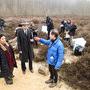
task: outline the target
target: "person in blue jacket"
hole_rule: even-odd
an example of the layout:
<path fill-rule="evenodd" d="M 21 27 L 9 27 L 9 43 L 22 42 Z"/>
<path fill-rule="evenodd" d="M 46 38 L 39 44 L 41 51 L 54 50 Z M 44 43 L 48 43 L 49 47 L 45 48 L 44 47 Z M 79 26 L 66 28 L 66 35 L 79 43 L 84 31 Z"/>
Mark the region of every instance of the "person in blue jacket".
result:
<path fill-rule="evenodd" d="M 50 86 L 51 88 L 56 86 L 57 85 L 58 77 L 58 71 L 60 68 L 64 59 L 64 48 L 63 44 L 60 39 L 59 34 L 60 33 L 56 30 L 54 30 L 50 32 L 50 40 L 42 39 L 44 38 L 35 37 L 34 39 L 42 43 L 43 44 L 47 45 L 48 47 L 47 58 L 47 62 L 49 66 L 50 75 L 50 79 L 45 82 L 46 84 L 50 84 Z"/>

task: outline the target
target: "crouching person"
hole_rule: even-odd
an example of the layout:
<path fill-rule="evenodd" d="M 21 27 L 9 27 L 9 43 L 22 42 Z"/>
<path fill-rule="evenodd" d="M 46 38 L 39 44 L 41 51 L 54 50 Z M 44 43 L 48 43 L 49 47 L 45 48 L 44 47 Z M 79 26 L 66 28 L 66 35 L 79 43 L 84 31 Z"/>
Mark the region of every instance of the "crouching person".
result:
<path fill-rule="evenodd" d="M 35 40 L 36 40 L 48 46 L 47 61 L 47 62 L 49 66 L 50 77 L 49 80 L 48 80 L 44 83 L 49 84 L 51 85 L 48 87 L 52 88 L 56 86 L 57 85 L 58 77 L 58 71 L 60 68 L 62 64 L 62 62 L 64 59 L 64 47 L 60 39 L 59 34 L 57 30 L 54 30 L 50 32 L 50 40 L 46 40 L 42 38 L 36 37 L 35 36 Z"/>
<path fill-rule="evenodd" d="M 13 73 L 14 67 L 18 67 L 17 66 L 15 59 L 13 50 L 11 46 L 7 43 L 4 35 L 2 34 L 0 34 L 0 63 L 1 73 L 4 78 L 5 78 L 6 84 L 13 84 L 13 77 L 14 77 Z"/>

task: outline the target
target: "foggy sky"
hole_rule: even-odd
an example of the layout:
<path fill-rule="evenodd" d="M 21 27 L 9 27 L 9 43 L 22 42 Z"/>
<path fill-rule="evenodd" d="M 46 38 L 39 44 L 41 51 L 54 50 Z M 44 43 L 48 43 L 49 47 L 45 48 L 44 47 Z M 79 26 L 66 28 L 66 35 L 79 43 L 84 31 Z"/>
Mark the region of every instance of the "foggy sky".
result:
<path fill-rule="evenodd" d="M 90 0 L 0 0 L 0 15 L 12 16 L 25 15 L 62 15 L 66 14 L 75 15 L 82 15 L 86 16 L 89 15 L 90 17 Z"/>

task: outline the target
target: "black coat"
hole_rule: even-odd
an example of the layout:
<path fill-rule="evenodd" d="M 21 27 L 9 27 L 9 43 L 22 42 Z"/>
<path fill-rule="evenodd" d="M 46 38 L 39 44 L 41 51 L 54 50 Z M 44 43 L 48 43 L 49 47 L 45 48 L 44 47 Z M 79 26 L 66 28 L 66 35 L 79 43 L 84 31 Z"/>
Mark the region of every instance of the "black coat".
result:
<path fill-rule="evenodd" d="M 9 69 L 7 61 L 2 49 L 0 49 L 0 66 L 2 74 L 4 77 L 7 77 L 11 75 L 11 73 Z"/>
<path fill-rule="evenodd" d="M 12 72 L 9 66 L 8 59 L 7 61 L 6 54 L 5 53 L 7 52 L 3 51 L 0 47 L 0 66 L 2 74 L 4 77 L 8 77 L 12 75 Z M 13 50 L 11 46 L 9 46 L 10 52 L 12 53 L 13 59 L 15 61 L 12 61 L 16 63 L 14 65 L 13 68 L 16 67 L 17 67 L 17 66 L 14 54 Z"/>
<path fill-rule="evenodd" d="M 5 25 L 5 21 L 4 20 L 0 18 L 0 27 L 4 26 L 3 27 L 5 26 L 4 23 Z"/>
<path fill-rule="evenodd" d="M 46 22 L 47 26 L 47 30 L 50 31 L 53 29 L 54 29 L 53 21 L 50 19 L 48 20 L 47 18 Z"/>
<path fill-rule="evenodd" d="M 30 60 L 32 60 L 34 56 L 33 48 L 32 43 L 30 40 L 33 38 L 32 35 L 32 34 L 31 30 L 27 30 L 27 36 L 24 32 L 24 30 L 21 29 L 17 30 L 17 36 L 18 50 L 23 52 L 22 53 L 20 56 L 24 62 L 27 62 L 30 56 Z"/>

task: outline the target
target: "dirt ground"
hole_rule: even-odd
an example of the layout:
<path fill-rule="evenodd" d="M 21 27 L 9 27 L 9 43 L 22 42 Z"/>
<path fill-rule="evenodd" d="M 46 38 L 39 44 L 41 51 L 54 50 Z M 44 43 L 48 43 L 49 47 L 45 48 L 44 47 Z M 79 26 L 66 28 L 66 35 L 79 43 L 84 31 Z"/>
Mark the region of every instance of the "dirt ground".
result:
<path fill-rule="evenodd" d="M 34 64 L 34 73 L 33 74 L 28 71 L 30 70 L 26 69 L 28 70 L 27 71 L 25 75 L 23 75 L 20 67 L 20 61 L 16 62 L 18 63 L 18 69 L 15 69 L 14 72 L 15 77 L 14 78 L 14 84 L 12 85 L 6 85 L 4 79 L 1 79 L 0 77 L 0 90 L 74 90 L 72 88 L 67 85 L 62 81 L 54 88 L 52 89 L 53 88 L 49 88 L 49 87 L 46 83 L 45 85 L 45 80 L 47 80 L 49 76 L 45 76 L 41 75 L 38 73 L 38 69 L 40 65 L 41 64 L 35 63 Z M 27 69 L 28 68 L 28 65 L 27 63 Z"/>

